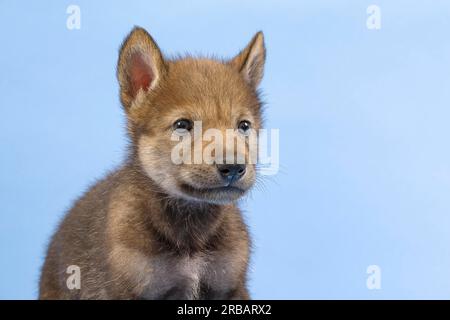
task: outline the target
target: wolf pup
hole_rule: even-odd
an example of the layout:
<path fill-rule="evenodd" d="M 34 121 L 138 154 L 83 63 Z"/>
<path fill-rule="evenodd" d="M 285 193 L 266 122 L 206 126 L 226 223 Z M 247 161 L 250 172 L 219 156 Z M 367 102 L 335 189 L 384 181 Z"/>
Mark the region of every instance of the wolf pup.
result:
<path fill-rule="evenodd" d="M 154 40 L 144 29 L 137 27 L 126 37 L 120 50 L 117 71 L 120 88 L 120 98 L 126 115 L 129 140 L 129 151 L 125 162 L 116 170 L 90 188 L 74 205 L 60 224 L 49 245 L 40 280 L 39 299 L 248 299 L 247 274 L 250 247 L 248 231 L 236 201 L 248 192 L 256 180 L 256 164 L 202 163 L 198 164 L 174 163 L 171 155 L 175 142 L 171 137 L 175 131 L 193 136 L 194 121 L 201 121 L 203 129 L 214 128 L 224 132 L 230 128 L 244 136 L 249 129 L 259 130 L 261 123 L 261 105 L 257 89 L 263 75 L 265 52 L 263 35 L 260 31 L 239 54 L 230 60 L 222 61 L 206 58 L 187 57 L 172 59 L 164 57 Z M 78 285 L 70 286 L 72 276 L 79 276 Z"/>

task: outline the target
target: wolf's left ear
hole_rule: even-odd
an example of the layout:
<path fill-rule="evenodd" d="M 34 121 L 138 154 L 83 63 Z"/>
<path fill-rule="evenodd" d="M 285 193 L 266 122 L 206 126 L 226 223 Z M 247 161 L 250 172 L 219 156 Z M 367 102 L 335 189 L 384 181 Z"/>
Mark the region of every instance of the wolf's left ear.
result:
<path fill-rule="evenodd" d="M 230 61 L 230 64 L 239 70 L 244 78 L 249 84 L 255 88 L 257 87 L 262 79 L 264 71 L 265 56 L 266 54 L 264 42 L 264 37 L 261 31 L 255 35 L 245 49 L 244 49 L 235 57 Z"/>
<path fill-rule="evenodd" d="M 166 68 L 162 54 L 156 43 L 144 28 L 135 27 L 130 33 L 124 41 L 120 50 L 117 71 L 117 75 L 120 86 L 120 95 L 122 103 L 127 111 L 129 109 L 137 95 L 140 91 L 147 92 L 155 87 L 164 75 Z"/>

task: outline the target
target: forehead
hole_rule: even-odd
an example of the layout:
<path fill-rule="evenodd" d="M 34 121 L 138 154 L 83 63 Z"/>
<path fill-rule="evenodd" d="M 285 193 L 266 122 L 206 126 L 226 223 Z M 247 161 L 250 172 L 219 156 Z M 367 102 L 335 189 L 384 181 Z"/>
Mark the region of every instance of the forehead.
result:
<path fill-rule="evenodd" d="M 161 117 L 168 118 L 178 118 L 185 117 L 190 119 L 216 123 L 221 122 L 229 124 L 238 118 L 247 117 L 259 122 L 259 102 L 255 91 L 248 86 L 237 70 L 221 62 L 207 59 L 195 59 L 190 58 L 169 62 L 169 70 L 156 100 L 160 105 Z"/>

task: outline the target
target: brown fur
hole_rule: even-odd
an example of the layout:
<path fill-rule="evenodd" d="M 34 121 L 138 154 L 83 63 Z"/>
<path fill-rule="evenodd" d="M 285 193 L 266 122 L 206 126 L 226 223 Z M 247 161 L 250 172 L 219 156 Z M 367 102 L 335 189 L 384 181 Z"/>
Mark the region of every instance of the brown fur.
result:
<path fill-rule="evenodd" d="M 61 223 L 49 246 L 40 281 L 40 299 L 210 299 L 249 299 L 246 282 L 250 247 L 247 229 L 236 203 L 255 182 L 256 168 L 248 163 L 244 177 L 236 183 L 243 193 L 193 191 L 187 185 L 203 190 L 219 183 L 216 165 L 176 165 L 171 162 L 170 152 L 175 142 L 169 140 L 173 122 L 181 118 L 201 120 L 204 128 L 234 129 L 239 120 L 248 119 L 255 130 L 261 126 L 260 102 L 256 90 L 262 75 L 265 53 L 262 34 L 258 33 L 244 50 L 229 62 L 189 57 L 171 60 L 165 59 L 153 39 L 142 28 L 135 28 L 126 39 L 120 52 L 118 67 L 118 77 L 121 89 L 121 100 L 126 112 L 130 142 L 129 157 L 121 167 L 96 184 L 78 200 Z M 68 290 L 66 268 L 75 264 L 81 268 L 81 289 Z"/>

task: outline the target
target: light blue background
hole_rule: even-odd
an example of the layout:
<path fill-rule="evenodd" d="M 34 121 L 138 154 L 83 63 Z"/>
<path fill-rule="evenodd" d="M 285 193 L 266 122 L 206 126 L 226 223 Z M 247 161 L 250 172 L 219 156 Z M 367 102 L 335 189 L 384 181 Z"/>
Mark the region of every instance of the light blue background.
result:
<path fill-rule="evenodd" d="M 440 1 L 364 1 L 159 1 L 11 1 L 0 2 L 0 205 L 0 298 L 36 298 L 39 272 L 48 239 L 64 212 L 89 184 L 120 162 L 124 153 L 124 123 L 119 101 L 115 71 L 118 46 L 134 24 L 143 26 L 152 34 L 166 53 L 216 53 L 222 56 L 233 56 L 260 29 L 265 32 L 268 53 L 265 78 L 262 84 L 267 104 L 267 127 L 280 129 L 282 167 L 279 175 L 266 179 L 265 188 L 257 188 L 244 206 L 254 241 L 250 287 L 253 298 L 370 298 L 450 298 L 450 292 L 450 1 Z M 367 290 L 366 285 L 366 267 L 374 263 L 382 269 L 382 290 Z M 367 6 L 374 3 L 382 9 L 381 31 L 366 29 Z M 66 7 L 77 3 L 81 9 L 81 30 L 66 29 Z"/>

